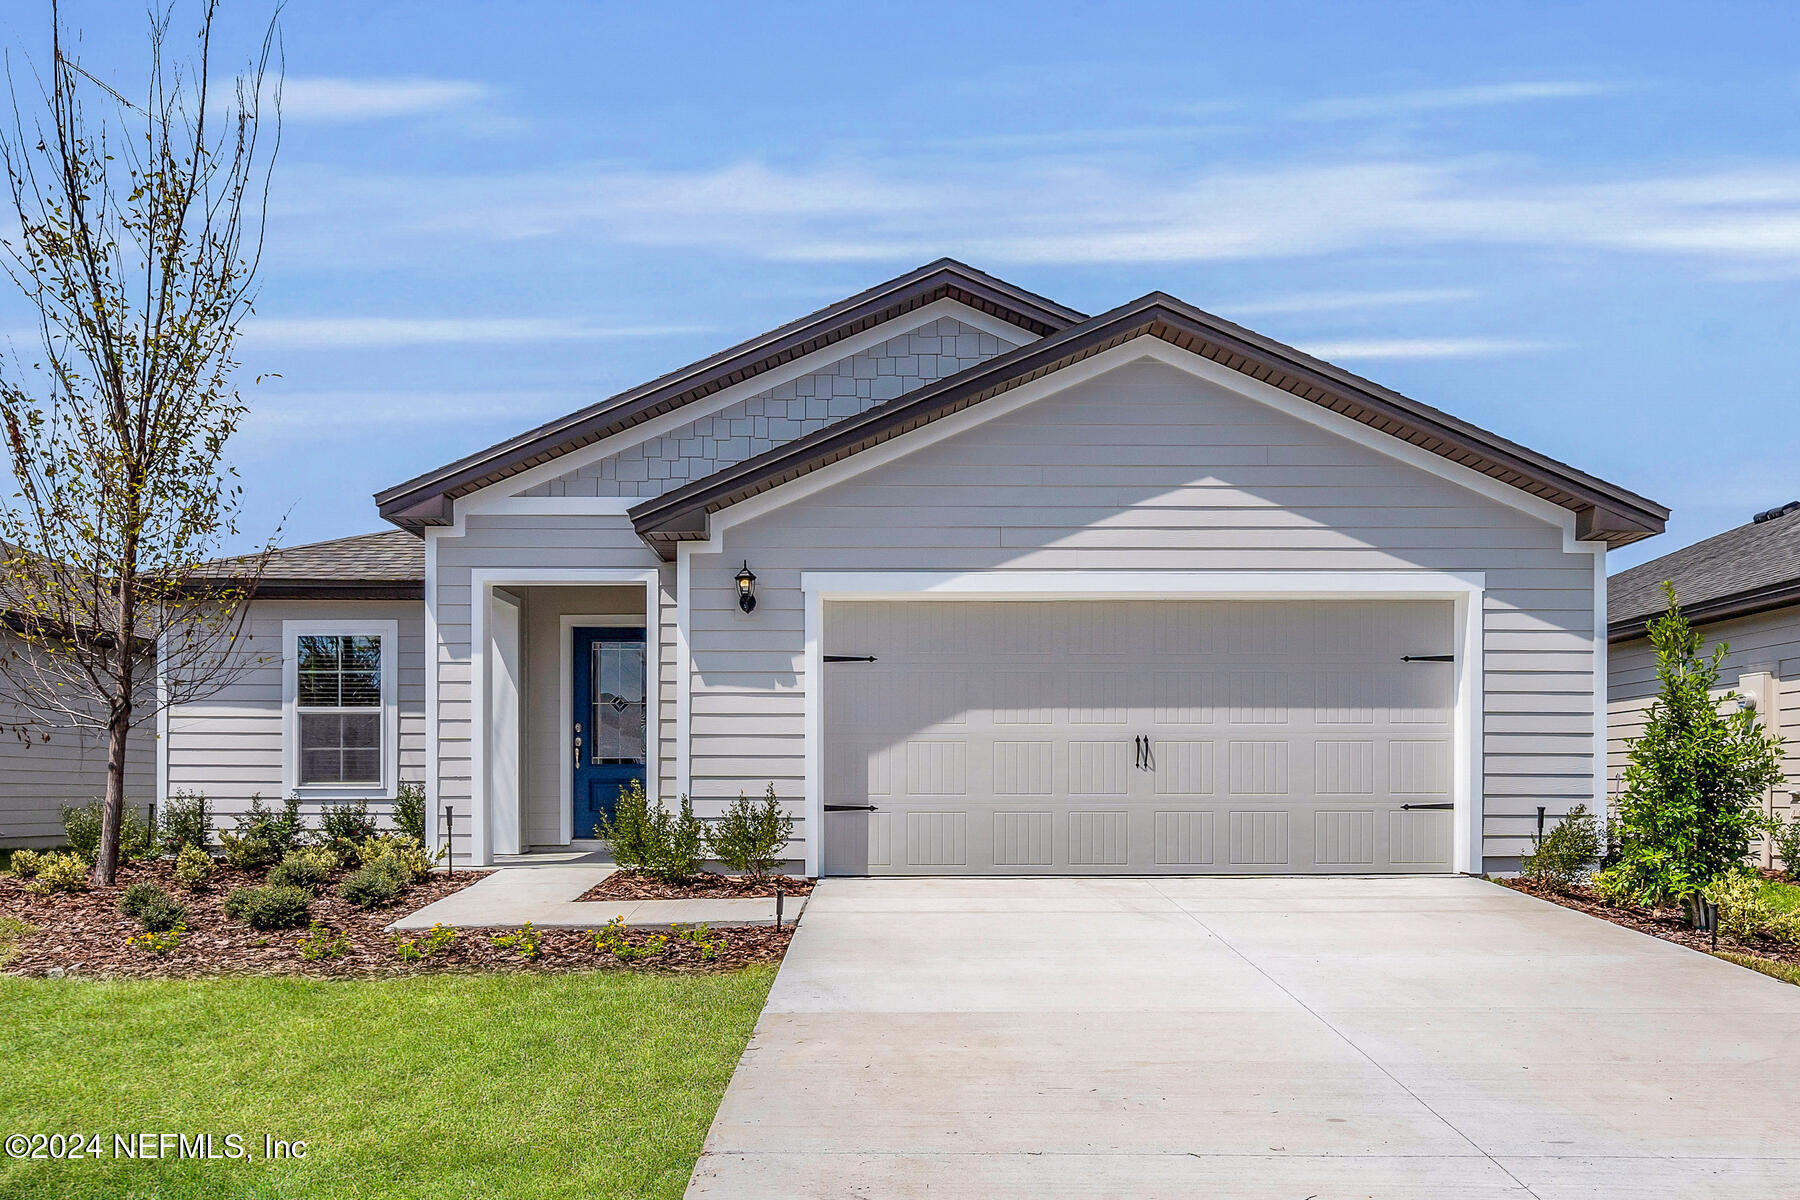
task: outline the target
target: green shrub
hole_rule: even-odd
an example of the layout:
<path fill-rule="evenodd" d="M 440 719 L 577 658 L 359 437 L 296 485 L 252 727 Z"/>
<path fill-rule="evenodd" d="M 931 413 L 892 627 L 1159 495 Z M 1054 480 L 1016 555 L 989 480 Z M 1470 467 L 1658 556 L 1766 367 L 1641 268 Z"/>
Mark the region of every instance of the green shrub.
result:
<path fill-rule="evenodd" d="M 266 869 L 278 860 L 280 853 L 274 843 L 261 835 L 220 831 L 219 838 L 227 860 L 231 866 L 243 871 L 253 873 Z"/>
<path fill-rule="evenodd" d="M 420 842 L 406 834 L 385 834 L 368 838 L 357 847 L 357 856 L 362 865 L 367 866 L 387 864 L 397 877 L 402 887 L 406 887 L 430 873 L 435 861 Z"/>
<path fill-rule="evenodd" d="M 149 931 L 126 938 L 126 945 L 161 957 L 167 955 L 178 948 L 182 936 L 186 931 L 186 925 L 178 924 L 166 931 Z"/>
<path fill-rule="evenodd" d="M 393 935 L 395 955 L 403 961 L 416 962 L 434 955 L 449 947 L 459 937 L 456 929 L 436 922 L 427 932 L 415 938 L 409 938 L 399 934 Z"/>
<path fill-rule="evenodd" d="M 1585 804 L 1577 804 L 1537 842 L 1532 853 L 1525 856 L 1521 867 L 1524 876 L 1559 892 L 1581 882 L 1590 875 L 1601 852 L 1598 824 Z"/>
<path fill-rule="evenodd" d="M 186 928 L 189 914 L 184 905 L 159 889 L 156 895 L 145 902 L 137 914 L 137 918 L 144 931 L 151 933 L 163 933 Z"/>
<path fill-rule="evenodd" d="M 403 782 L 398 786 L 394 812 L 394 823 L 399 832 L 414 839 L 422 845 L 426 842 L 426 796 L 424 784 L 415 782 Z"/>
<path fill-rule="evenodd" d="M 102 836 L 103 818 L 103 801 L 96 800 L 82 807 L 63 806 L 62 811 L 66 840 L 72 851 L 90 865 L 97 861 Z M 153 857 L 157 854 L 156 833 L 134 806 L 127 804 L 122 807 L 119 835 L 119 858 L 123 861 Z"/>
<path fill-rule="evenodd" d="M 520 957 L 534 961 L 541 955 L 542 945 L 542 934 L 528 921 L 516 933 L 490 935 L 490 943 L 497 948 L 514 950 Z"/>
<path fill-rule="evenodd" d="M 634 961 L 658 955 L 666 948 L 669 938 L 666 934 L 648 934 L 638 943 L 632 943 L 628 937 L 623 917 L 618 916 L 601 928 L 589 932 L 596 949 L 609 954 L 621 961 Z"/>
<path fill-rule="evenodd" d="M 216 870 L 216 865 L 210 854 L 199 846 L 189 844 L 182 848 L 176 857 L 175 872 L 177 880 L 183 888 L 191 892 L 200 892 L 208 890 Z"/>
<path fill-rule="evenodd" d="M 321 813 L 321 832 L 326 843 L 349 852 L 376 833 L 376 822 L 369 814 L 366 802 L 365 801 L 341 802 L 326 806 Z"/>
<path fill-rule="evenodd" d="M 349 939 L 341 933 L 322 923 L 316 921 L 311 923 L 307 933 L 296 941 L 303 961 L 338 960 L 346 956 L 352 948 Z"/>
<path fill-rule="evenodd" d="M 706 833 L 704 823 L 694 816 L 688 797 L 683 796 L 676 813 L 649 803 L 640 781 L 634 780 L 621 788 L 614 814 L 610 819 L 603 814 L 595 829 L 596 836 L 609 844 L 620 868 L 641 871 L 668 882 L 679 882 L 698 874 L 705 851 Z"/>
<path fill-rule="evenodd" d="M 312 847 L 292 850 L 268 873 L 267 882 L 273 886 L 299 887 L 314 893 L 327 883 L 331 874 L 339 865 L 338 857 L 332 850 L 324 847 Z"/>
<path fill-rule="evenodd" d="M 19 849 L 12 852 L 10 860 L 10 870 L 19 879 L 30 879 L 36 875 L 49 855 L 29 849 Z"/>
<path fill-rule="evenodd" d="M 1751 941 L 1762 938 L 1784 943 L 1800 943 L 1800 910 L 1782 909 L 1772 902 L 1767 887 L 1761 879 L 1747 871 L 1739 871 L 1715 879 L 1702 893 L 1718 907 L 1719 934 L 1743 941 Z"/>
<path fill-rule="evenodd" d="M 118 910 L 122 915 L 133 918 L 138 917 L 146 905 L 155 901 L 168 898 L 166 892 L 157 884 L 145 881 L 133 883 L 123 888 L 117 903 Z"/>
<path fill-rule="evenodd" d="M 196 847 L 204 851 L 211 843 L 213 831 L 212 818 L 206 797 L 198 792 L 177 791 L 167 799 L 162 807 L 161 822 L 161 846 L 164 853 L 178 856 L 187 847 Z"/>
<path fill-rule="evenodd" d="M 339 885 L 339 894 L 346 901 L 364 909 L 372 909 L 390 902 L 402 892 L 405 886 L 394 860 L 387 859 L 365 865 L 346 876 Z"/>
<path fill-rule="evenodd" d="M 1692 913 L 1694 897 L 1716 879 L 1738 870 L 1766 821 L 1762 808 L 1763 794 L 1781 782 L 1780 741 L 1762 728 L 1755 712 L 1734 705 L 1735 692 L 1714 695 L 1728 647 L 1720 643 L 1709 658 L 1701 654 L 1702 639 L 1682 616 L 1673 587 L 1664 583 L 1669 609 L 1647 631 L 1657 657 L 1660 691 L 1646 716 L 1642 735 L 1628 743 L 1629 759 L 1619 806 L 1620 858 L 1607 872 L 1614 893 L 1637 904 L 1685 903 Z"/>
<path fill-rule="evenodd" d="M 1800 804 L 1791 811 L 1788 822 L 1774 825 L 1770 830 L 1774 851 L 1781 861 L 1784 871 L 1788 878 L 1800 882 Z"/>
<path fill-rule="evenodd" d="M 28 891 L 38 894 L 84 891 L 88 888 L 90 865 L 76 852 L 54 853 L 41 856 L 34 878 L 25 886 Z"/>
<path fill-rule="evenodd" d="M 713 856 L 730 869 L 760 878 L 783 863 L 782 852 L 796 822 L 782 810 L 771 782 L 761 803 L 753 803 L 743 794 L 707 831 L 707 843 Z"/>
<path fill-rule="evenodd" d="M 300 843 L 303 829 L 297 797 L 291 796 L 285 800 L 281 812 L 276 812 L 265 805 L 260 794 L 253 794 L 249 808 L 237 816 L 235 831 L 219 833 L 219 840 L 231 865 L 247 872 L 260 871 L 280 861 L 285 854 Z"/>
<path fill-rule="evenodd" d="M 242 921 L 256 930 L 272 930 L 296 927 L 308 923 L 312 896 L 306 889 L 289 886 L 265 886 L 235 889 L 226 898 L 223 906 L 226 917 Z"/>

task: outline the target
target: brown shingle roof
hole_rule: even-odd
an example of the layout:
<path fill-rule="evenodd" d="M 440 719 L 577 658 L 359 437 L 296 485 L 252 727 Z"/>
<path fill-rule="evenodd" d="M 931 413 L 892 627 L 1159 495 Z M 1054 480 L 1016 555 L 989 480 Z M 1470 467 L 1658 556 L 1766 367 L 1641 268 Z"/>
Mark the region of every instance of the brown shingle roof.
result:
<path fill-rule="evenodd" d="M 420 537 L 402 530 L 387 530 L 278 549 L 270 555 L 255 593 L 260 597 L 377 598 L 405 599 L 422 598 L 425 565 L 424 544 Z M 210 566 L 209 577 L 231 579 L 234 564 L 252 565 L 253 557 L 218 560 Z"/>
<path fill-rule="evenodd" d="M 1641 635 L 1648 620 L 1664 612 L 1663 581 L 1673 582 L 1680 604 L 1691 619 L 1714 620 L 1800 603 L 1800 506 L 1761 521 L 1748 523 L 1616 574 L 1608 580 L 1608 621 L 1611 640 L 1622 640 Z"/>

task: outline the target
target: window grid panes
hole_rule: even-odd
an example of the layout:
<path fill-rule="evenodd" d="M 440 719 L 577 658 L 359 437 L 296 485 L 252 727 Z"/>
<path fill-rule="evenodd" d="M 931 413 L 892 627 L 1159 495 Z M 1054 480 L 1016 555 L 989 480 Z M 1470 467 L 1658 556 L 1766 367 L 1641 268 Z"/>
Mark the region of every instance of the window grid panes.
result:
<path fill-rule="evenodd" d="M 605 641 L 594 643 L 592 650 L 593 707 L 592 720 L 593 738 L 590 759 L 592 763 L 641 762 L 645 759 L 647 708 L 645 701 L 646 683 L 645 643 L 641 641 Z"/>
<path fill-rule="evenodd" d="M 300 745 L 298 783 L 303 784 L 380 784 L 382 775 L 381 637 L 373 635 L 305 634 L 297 639 L 297 702 Z"/>

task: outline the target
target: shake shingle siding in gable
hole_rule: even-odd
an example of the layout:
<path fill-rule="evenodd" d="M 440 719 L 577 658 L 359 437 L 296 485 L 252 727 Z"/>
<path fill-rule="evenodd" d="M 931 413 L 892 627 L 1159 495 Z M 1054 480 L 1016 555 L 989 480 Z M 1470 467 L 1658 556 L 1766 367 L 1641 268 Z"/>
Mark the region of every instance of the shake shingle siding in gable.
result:
<path fill-rule="evenodd" d="M 1028 340 L 1022 330 L 1017 341 L 1007 341 L 946 316 L 935 322 L 746 399 L 663 436 L 652 439 L 520 493 L 532 497 L 571 496 L 652 497 L 759 454 L 994 357 Z"/>
<path fill-rule="evenodd" d="M 1594 556 L 1565 551 L 1563 528 L 1159 362 L 1140 359 L 724 530 L 719 554 L 691 550 L 692 768 L 696 811 L 707 812 L 772 780 L 784 796 L 799 796 L 806 737 L 797 693 L 807 688 L 800 578 L 804 571 L 939 571 L 1428 570 L 1484 573 L 1484 850 L 1489 868 L 1504 869 L 1527 847 L 1539 804 L 1555 815 L 1592 796 L 1595 776 L 1595 685 Z M 731 576 L 747 558 L 758 574 L 759 609 L 747 620 L 732 604 Z"/>

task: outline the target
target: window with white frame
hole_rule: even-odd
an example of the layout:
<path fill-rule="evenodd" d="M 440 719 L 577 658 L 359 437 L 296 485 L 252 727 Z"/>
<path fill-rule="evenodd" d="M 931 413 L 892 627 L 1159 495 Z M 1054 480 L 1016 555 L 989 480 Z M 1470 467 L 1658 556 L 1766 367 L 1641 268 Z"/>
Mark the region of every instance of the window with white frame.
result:
<path fill-rule="evenodd" d="M 393 659 L 396 637 L 394 623 L 284 622 L 289 713 L 285 754 L 289 787 L 383 792 L 389 784 L 395 730 L 393 718 Z"/>

